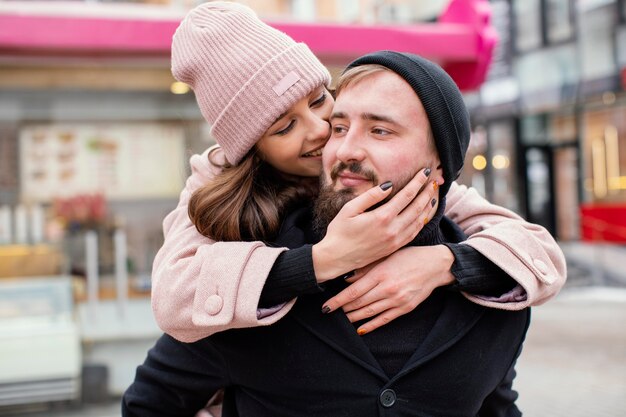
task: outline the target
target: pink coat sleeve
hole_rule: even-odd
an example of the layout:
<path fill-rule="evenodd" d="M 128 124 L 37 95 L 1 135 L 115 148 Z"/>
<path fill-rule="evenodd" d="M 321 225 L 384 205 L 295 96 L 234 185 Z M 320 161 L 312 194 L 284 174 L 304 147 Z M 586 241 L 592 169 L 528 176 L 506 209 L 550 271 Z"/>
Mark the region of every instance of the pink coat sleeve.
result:
<path fill-rule="evenodd" d="M 200 235 L 188 216 L 187 208 L 189 199 L 193 192 L 219 172 L 218 168 L 209 163 L 208 156 L 209 149 L 201 155 L 194 155 L 190 161 L 192 173 L 181 193 L 178 205 L 163 221 L 164 243 L 154 259 L 152 274 L 152 308 L 156 321 L 163 331 L 184 342 L 192 342 L 225 329 L 267 325 L 276 322 L 289 311 L 294 301 L 274 308 L 257 310 L 258 301 L 267 277 L 278 255 L 286 249 L 265 247 L 261 242 L 216 242 Z"/>
<path fill-rule="evenodd" d="M 447 196 L 446 215 L 458 224 L 469 237 L 465 243 L 474 248 L 498 266 L 518 282 L 518 286 L 510 292 L 499 297 L 483 297 L 465 294 L 468 299 L 484 306 L 509 310 L 517 310 L 530 306 L 542 304 L 557 295 L 566 281 L 566 265 L 564 255 L 553 237 L 543 227 L 527 222 L 511 211 L 490 203 L 480 196 L 475 189 L 454 183 Z"/>

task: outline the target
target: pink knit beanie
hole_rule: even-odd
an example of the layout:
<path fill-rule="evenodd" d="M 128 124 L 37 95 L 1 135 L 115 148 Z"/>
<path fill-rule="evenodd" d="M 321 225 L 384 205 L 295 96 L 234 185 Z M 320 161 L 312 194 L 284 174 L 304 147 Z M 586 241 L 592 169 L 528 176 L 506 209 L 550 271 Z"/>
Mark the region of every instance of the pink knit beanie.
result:
<path fill-rule="evenodd" d="M 330 74 L 305 44 L 296 42 L 288 36 L 262 22 L 250 8 L 237 3 L 216 1 L 202 4 L 190 11 L 174 34 L 172 46 L 172 73 L 176 79 L 191 86 L 203 116 L 212 125 L 211 133 L 223 150 L 228 161 L 232 164 L 237 164 L 276 120 L 280 116 L 298 101 L 307 96 L 317 87 L 330 84 Z"/>

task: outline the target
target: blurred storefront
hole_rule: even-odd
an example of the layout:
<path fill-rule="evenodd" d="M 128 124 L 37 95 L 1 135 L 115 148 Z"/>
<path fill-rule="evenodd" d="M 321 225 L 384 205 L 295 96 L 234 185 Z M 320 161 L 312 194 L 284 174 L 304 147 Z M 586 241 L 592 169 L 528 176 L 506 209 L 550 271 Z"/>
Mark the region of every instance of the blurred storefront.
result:
<path fill-rule="evenodd" d="M 626 112 L 623 76 L 626 65 L 626 33 L 624 15 L 625 1 L 597 0 L 492 0 L 493 20 L 500 37 L 488 79 L 477 94 L 469 96 L 478 141 L 468 162 L 468 181 L 480 185 L 489 199 L 517 211 L 531 221 L 542 224 L 561 240 L 626 241 L 626 175 L 626 134 L 624 123 Z"/>
<path fill-rule="evenodd" d="M 213 141 L 188 86 L 175 82 L 169 71 L 170 38 L 186 11 L 200 2 L 192 0 L 152 0 L 148 1 L 66 2 L 0 2 L 0 299 L 15 299 L 10 311 L 0 309 L 0 329 L 15 328 L 27 318 L 40 332 L 52 329 L 76 307 L 78 320 L 71 322 L 62 342 L 73 349 L 65 360 L 74 367 L 49 385 L 40 382 L 54 380 L 54 370 L 34 375 L 0 367 L 0 407 L 38 401 L 75 400 L 82 390 L 82 399 L 120 393 L 132 377 L 132 371 L 159 332 L 150 314 L 149 291 L 152 260 L 162 241 L 162 219 L 175 205 L 188 173 L 188 156 L 204 151 Z M 422 54 L 440 62 L 465 91 L 475 90 L 483 83 L 496 39 L 491 28 L 486 0 L 395 1 L 351 0 L 244 0 L 272 25 L 307 43 L 335 75 L 354 57 L 377 49 L 398 49 Z M 25 302 L 33 291 L 41 293 L 38 304 L 47 314 L 31 313 Z M 42 348 L 37 340 L 22 351 L 22 360 Z M 48 289 L 46 282 L 57 282 L 55 291 Z"/>

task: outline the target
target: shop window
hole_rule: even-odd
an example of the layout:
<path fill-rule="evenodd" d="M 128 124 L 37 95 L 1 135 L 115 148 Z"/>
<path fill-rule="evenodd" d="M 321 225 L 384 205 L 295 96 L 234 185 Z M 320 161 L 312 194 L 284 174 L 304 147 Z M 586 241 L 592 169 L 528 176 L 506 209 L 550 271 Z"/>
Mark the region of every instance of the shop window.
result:
<path fill-rule="evenodd" d="M 488 158 L 487 149 L 487 133 L 484 127 L 480 125 L 473 129 L 470 142 L 466 156 L 464 167 L 458 182 L 474 188 L 483 196 L 487 196 L 486 181 L 488 169 L 487 158 Z"/>
<path fill-rule="evenodd" d="M 584 198 L 585 202 L 606 203 L 622 203 L 626 201 L 626 104 L 622 103 L 609 109 L 604 109 L 588 111 L 584 114 L 583 123 L 583 156 L 584 160 L 583 179 Z"/>
<path fill-rule="evenodd" d="M 542 42 L 541 15 L 541 0 L 513 0 L 513 5 L 515 32 L 515 47 L 517 51 L 522 52 L 537 48 L 541 46 Z"/>
<path fill-rule="evenodd" d="M 548 43 L 557 43 L 566 41 L 572 39 L 574 35 L 573 21 L 572 4 L 571 0 L 545 0 L 545 13 L 546 35 Z"/>
<path fill-rule="evenodd" d="M 512 120 L 503 120 L 505 121 L 491 122 L 487 130 L 490 153 L 487 161 L 493 173 L 492 183 L 493 191 L 491 198 L 492 202 L 510 209 L 519 213 L 521 208 L 519 204 L 518 194 L 519 190 L 518 177 L 516 173 L 515 130 L 514 124 Z"/>
<path fill-rule="evenodd" d="M 11 124 L 0 124 L 0 206 L 6 204 L 15 203 L 18 187 L 18 161 L 17 130 L 16 126 Z"/>
<path fill-rule="evenodd" d="M 560 240 L 575 240 L 579 239 L 579 228 L 580 220 L 579 215 L 578 176 L 578 150 L 577 146 L 569 146 L 554 149 L 554 169 L 556 217 L 556 234 Z"/>
<path fill-rule="evenodd" d="M 548 133 L 546 123 L 546 116 L 543 114 L 538 114 L 536 115 L 530 115 L 526 116 L 521 119 L 521 140 L 524 145 L 539 145 L 548 143 L 549 141 Z"/>
<path fill-rule="evenodd" d="M 581 65 L 581 76 L 584 81 L 597 79 L 606 77 L 610 77 L 617 73 L 617 69 L 615 58 L 614 40 L 615 4 L 611 3 L 606 5 L 581 11 L 579 21 L 579 30 L 578 32 L 581 57 L 579 61 Z"/>
<path fill-rule="evenodd" d="M 526 162 L 527 196 L 527 219 L 532 222 L 539 224 L 545 227 L 553 234 L 555 233 L 553 215 L 554 215 L 552 189 L 552 157 L 549 146 L 534 146 L 526 149 L 524 157 Z"/>
<path fill-rule="evenodd" d="M 549 120 L 548 133 L 550 142 L 555 144 L 564 143 L 572 143 L 576 142 L 577 136 L 577 120 L 576 115 L 573 109 L 560 113 L 556 113 L 549 116 Z"/>
<path fill-rule="evenodd" d="M 316 3 L 308 0 L 291 0 L 291 17 L 298 21 L 302 21 L 311 22 L 316 19 Z"/>

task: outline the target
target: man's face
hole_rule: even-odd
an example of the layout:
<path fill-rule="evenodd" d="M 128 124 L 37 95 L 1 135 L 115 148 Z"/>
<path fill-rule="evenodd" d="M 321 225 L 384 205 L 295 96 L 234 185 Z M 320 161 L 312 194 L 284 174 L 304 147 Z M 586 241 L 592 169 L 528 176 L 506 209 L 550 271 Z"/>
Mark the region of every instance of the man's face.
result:
<path fill-rule="evenodd" d="M 324 150 L 321 190 L 316 207 L 316 216 L 320 217 L 316 227 L 320 231 L 332 220 L 343 204 L 374 186 L 387 181 L 393 181 L 394 193 L 399 190 L 421 169 L 429 167 L 434 171 L 430 178 L 442 178 L 438 156 L 433 144 L 429 143 L 429 122 L 422 104 L 410 85 L 394 72 L 382 71 L 368 76 L 342 89 L 336 100 L 331 119 L 331 136 Z"/>

